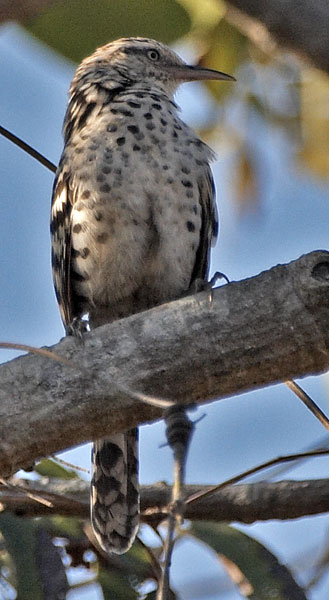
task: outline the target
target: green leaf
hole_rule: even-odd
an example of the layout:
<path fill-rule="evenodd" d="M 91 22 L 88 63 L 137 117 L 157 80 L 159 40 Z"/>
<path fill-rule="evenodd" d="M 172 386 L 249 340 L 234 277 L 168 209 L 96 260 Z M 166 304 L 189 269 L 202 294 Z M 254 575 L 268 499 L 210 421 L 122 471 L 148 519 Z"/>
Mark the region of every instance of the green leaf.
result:
<path fill-rule="evenodd" d="M 36 18 L 25 24 L 29 31 L 46 43 L 73 61 L 78 62 L 84 57 L 90 54 L 97 47 L 119 37 L 138 36 L 151 37 L 167 43 L 171 42 L 187 33 L 190 28 L 190 19 L 184 8 L 174 0 L 164 0 L 157 2 L 150 0 L 72 0 L 54 3 L 48 10 Z"/>
<path fill-rule="evenodd" d="M 5 540 L 6 547 L 14 562 L 16 571 L 16 585 L 17 595 L 20 600 L 43 600 L 43 592 L 41 583 L 38 572 L 36 556 L 36 549 L 35 526 L 33 521 L 16 517 L 9 513 L 2 513 L 0 516 L 0 530 Z"/>
<path fill-rule="evenodd" d="M 0 514 L 0 530 L 5 541 L 5 545 L 15 565 L 17 599 L 22 600 L 55 600 L 55 598 L 64 598 L 68 587 L 66 579 L 65 570 L 57 550 L 52 543 L 51 538 L 36 522 L 29 519 L 17 517 L 10 513 L 4 512 Z"/>
<path fill-rule="evenodd" d="M 203 55 L 200 64 L 205 67 L 215 69 L 233 75 L 238 67 L 246 56 L 248 47 L 246 38 L 235 28 L 222 18 L 219 23 L 214 28 L 208 32 L 208 37 L 205 43 L 207 50 Z M 225 95 L 234 93 L 234 82 L 219 82 L 209 81 L 206 84 L 211 93 L 217 100 L 221 100 Z"/>
<path fill-rule="evenodd" d="M 98 581 L 101 586 L 103 592 L 104 600 L 135 600 L 140 597 L 139 590 L 140 586 L 147 580 L 155 579 L 150 562 L 148 554 L 144 548 L 136 541 L 128 553 L 120 556 L 120 561 L 116 570 L 111 563 L 109 571 L 105 567 L 101 566 L 99 572 Z"/>
<path fill-rule="evenodd" d="M 114 598 L 117 600 L 137 600 L 139 597 L 139 593 L 134 589 L 130 583 L 129 576 L 124 575 L 123 573 L 104 570 L 106 569 L 104 568 L 99 569 L 98 582 L 100 584 L 103 594 L 104 600 L 113 600 Z"/>
<path fill-rule="evenodd" d="M 46 529 L 51 532 L 53 536 L 63 537 L 72 540 L 80 540 L 85 537 L 82 522 L 80 518 L 71 517 L 67 517 L 59 515 L 55 515 L 51 517 L 42 517 L 38 520 L 43 526 Z"/>
<path fill-rule="evenodd" d="M 78 475 L 73 470 L 67 469 L 50 459 L 44 459 L 36 466 L 34 470 L 40 475 L 45 477 L 63 479 L 65 480 L 78 478 Z"/>
<path fill-rule="evenodd" d="M 191 533 L 201 541 L 206 543 L 218 554 L 229 573 L 233 573 L 234 569 L 239 571 L 241 576 L 240 592 L 249 599 L 260 600 L 306 600 L 305 594 L 295 581 L 287 568 L 279 563 L 278 559 L 260 543 L 238 530 L 225 524 L 209 522 L 193 522 Z"/>

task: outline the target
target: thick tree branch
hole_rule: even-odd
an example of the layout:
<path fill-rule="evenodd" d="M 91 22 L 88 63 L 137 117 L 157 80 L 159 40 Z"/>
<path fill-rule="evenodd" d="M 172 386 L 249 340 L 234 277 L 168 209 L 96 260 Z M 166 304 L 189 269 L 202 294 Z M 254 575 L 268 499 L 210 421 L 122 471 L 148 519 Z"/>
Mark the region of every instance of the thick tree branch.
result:
<path fill-rule="evenodd" d="M 292 49 L 305 56 L 319 68 L 329 73 L 329 5 L 328 0 L 229 0 L 228 4 L 240 11 L 242 15 L 246 15 L 264 24 L 266 28 L 279 45 Z M 235 16 L 232 12 L 231 17 L 235 21 Z M 252 36 L 253 27 L 249 26 Z"/>
<path fill-rule="evenodd" d="M 226 285 L 214 291 L 212 303 L 206 293 L 190 296 L 102 327 L 87 335 L 84 342 L 71 338 L 63 340 L 52 349 L 72 363 L 70 367 L 37 355 L 20 357 L 0 367 L 0 475 L 6 476 L 36 459 L 62 449 L 161 417 L 161 410 L 138 401 L 118 389 L 114 382 L 136 391 L 172 399 L 179 403 L 200 403 L 289 379 L 323 372 L 329 368 L 329 252 L 320 251 L 311 253 L 287 265 L 281 265 L 250 279 Z"/>
<path fill-rule="evenodd" d="M 318 514 L 329 511 L 329 479 L 318 480 L 267 482 L 229 486 L 192 504 L 187 504 L 184 513 L 186 518 L 194 520 L 232 521 L 250 524 L 258 520 L 279 519 L 283 520 Z M 47 481 L 32 483 L 31 491 L 52 502 L 53 508 L 48 507 L 19 491 L 0 486 L 0 502 L 16 514 L 27 516 L 39 516 L 45 514 L 58 514 L 89 519 L 89 483 L 78 480 Z M 164 484 L 141 487 L 141 506 L 143 523 L 157 524 L 168 516 L 167 512 L 171 497 L 171 487 Z M 207 490 L 210 486 L 188 485 L 184 488 L 187 496 Z"/>

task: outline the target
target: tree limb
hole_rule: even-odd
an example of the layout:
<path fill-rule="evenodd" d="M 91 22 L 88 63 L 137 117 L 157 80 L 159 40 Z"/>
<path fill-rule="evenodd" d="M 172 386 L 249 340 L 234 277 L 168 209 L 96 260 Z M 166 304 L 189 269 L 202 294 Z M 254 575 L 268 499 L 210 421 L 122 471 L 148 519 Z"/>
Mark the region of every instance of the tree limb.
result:
<path fill-rule="evenodd" d="M 0 475 L 6 476 L 31 464 L 35 459 L 52 454 L 62 449 L 160 418 L 163 411 L 139 401 L 116 387 L 116 383 L 132 390 L 167 398 L 186 404 L 200 403 L 293 378 L 324 372 L 329 366 L 329 253 L 318 250 L 286 265 L 280 265 L 253 278 L 229 284 L 215 290 L 211 303 L 207 293 L 189 296 L 99 328 L 88 334 L 83 342 L 73 338 L 64 339 L 52 349 L 71 363 L 71 368 L 38 354 L 21 357 L 0 366 Z"/>
<path fill-rule="evenodd" d="M 305 56 L 319 68 L 329 73 L 329 5 L 327 0 L 278 0 L 229 0 L 229 6 L 234 7 L 240 11 L 242 16 L 246 15 L 264 24 L 267 30 L 280 46 L 285 46 Z M 229 19 L 242 21 L 241 17 L 235 15 L 233 9 L 229 9 L 228 14 Z M 248 27 L 251 32 L 255 29 L 247 21 L 247 25 L 242 23 L 244 31 Z"/>
<path fill-rule="evenodd" d="M 251 484 L 241 484 L 229 486 L 194 503 L 186 505 L 184 513 L 186 518 L 193 520 L 234 521 L 249 524 L 259 520 L 279 519 L 284 520 L 323 513 L 329 511 L 329 479 L 299 481 L 263 482 Z M 8 488 L 0 485 L 0 502 L 16 514 L 32 517 L 47 514 L 58 514 L 89 519 L 89 483 L 79 480 L 47 480 L 31 482 L 28 489 L 52 502 L 54 508 L 49 508 L 23 493 L 18 489 Z M 157 524 L 168 516 L 168 507 L 171 497 L 171 486 L 164 484 L 158 484 L 151 486 L 141 486 L 141 500 L 142 522 Z M 186 497 L 209 488 L 205 485 L 185 485 Z"/>

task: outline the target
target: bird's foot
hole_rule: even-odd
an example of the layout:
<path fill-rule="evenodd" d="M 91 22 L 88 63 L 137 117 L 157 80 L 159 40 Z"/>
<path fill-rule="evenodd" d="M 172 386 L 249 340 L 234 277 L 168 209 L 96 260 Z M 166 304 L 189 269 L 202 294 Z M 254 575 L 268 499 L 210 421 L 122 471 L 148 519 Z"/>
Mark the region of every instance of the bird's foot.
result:
<path fill-rule="evenodd" d="M 88 322 L 78 317 L 75 317 L 70 324 L 66 327 L 66 332 L 68 336 L 73 336 L 81 340 L 82 340 L 84 335 L 88 330 Z"/>

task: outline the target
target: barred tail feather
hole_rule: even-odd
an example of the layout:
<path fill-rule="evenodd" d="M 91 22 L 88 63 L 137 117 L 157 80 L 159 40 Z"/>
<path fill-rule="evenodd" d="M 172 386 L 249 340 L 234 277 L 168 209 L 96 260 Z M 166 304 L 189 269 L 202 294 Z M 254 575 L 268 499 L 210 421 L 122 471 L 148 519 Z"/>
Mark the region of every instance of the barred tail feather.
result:
<path fill-rule="evenodd" d="M 91 483 L 91 521 L 97 539 L 103 549 L 107 552 L 121 554 L 127 551 L 131 546 L 135 538 L 139 523 L 138 460 L 137 456 L 138 444 L 138 430 L 134 429 L 124 434 L 116 434 L 110 437 L 99 440 L 94 443 L 92 459 L 93 465 L 93 475 Z"/>

